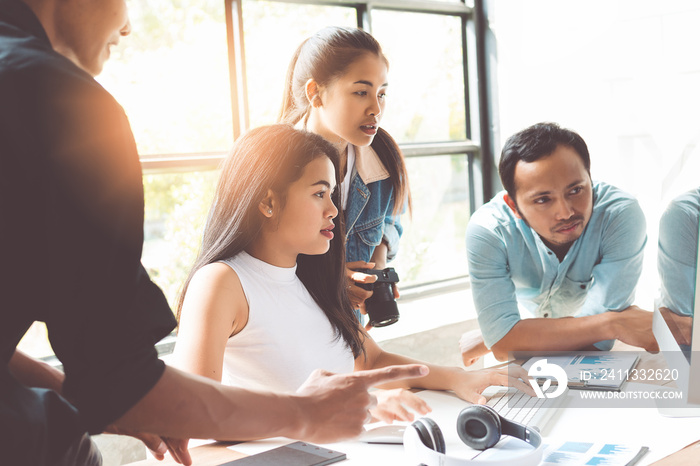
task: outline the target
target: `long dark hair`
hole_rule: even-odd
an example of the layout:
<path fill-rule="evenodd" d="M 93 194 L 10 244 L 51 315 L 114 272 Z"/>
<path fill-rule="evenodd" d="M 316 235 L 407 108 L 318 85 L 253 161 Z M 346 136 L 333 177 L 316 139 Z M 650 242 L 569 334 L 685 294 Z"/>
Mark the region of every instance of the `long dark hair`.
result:
<path fill-rule="evenodd" d="M 319 157 L 327 156 L 334 164 L 336 183 L 340 183 L 338 150 L 321 136 L 309 132 L 296 130 L 289 125 L 280 124 L 254 129 L 243 135 L 235 144 L 229 156 L 225 159 L 203 237 L 201 249 L 179 297 L 176 315 L 179 319 L 186 291 L 194 274 L 205 265 L 232 257 L 244 251 L 259 235 L 263 226 L 264 217 L 257 207 L 267 195 L 269 189 L 280 197 L 283 209 L 288 186 L 301 177 L 306 166 Z M 345 237 L 343 220 L 337 218 L 337 231 L 330 243 L 329 251 L 321 255 L 298 255 L 296 274 L 328 318 L 334 328 L 337 338 L 343 338 L 356 357 L 363 352 L 364 337 L 359 327 L 346 291 L 345 280 Z M 333 202 L 338 205 L 340 189 L 333 192 Z"/>
<path fill-rule="evenodd" d="M 388 67 L 388 62 L 377 40 L 367 32 L 356 28 L 326 27 L 307 39 L 297 48 L 288 68 L 285 83 L 282 106 L 278 121 L 294 125 L 303 119 L 308 118 L 310 104 L 306 96 L 305 87 L 308 80 L 313 79 L 320 86 L 327 86 L 345 73 L 348 67 L 359 58 L 368 53 L 374 54 L 382 59 Z M 402 153 L 394 139 L 383 128 L 379 128 L 371 145 L 388 171 L 394 192 L 393 215 L 399 214 L 406 204 L 411 210 L 411 199 L 406 168 Z"/>

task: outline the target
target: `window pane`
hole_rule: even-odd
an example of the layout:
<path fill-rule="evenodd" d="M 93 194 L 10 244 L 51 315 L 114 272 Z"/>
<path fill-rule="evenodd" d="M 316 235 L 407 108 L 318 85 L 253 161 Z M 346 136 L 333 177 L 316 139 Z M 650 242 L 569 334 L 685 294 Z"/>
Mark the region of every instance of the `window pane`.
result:
<path fill-rule="evenodd" d="M 164 153 L 189 153 L 228 150 L 233 142 L 232 118 L 224 9 L 222 0 L 131 0 L 128 5 L 133 32 L 121 41 L 98 79 L 116 98 L 127 112 L 141 155 Z"/>
<path fill-rule="evenodd" d="M 357 27 L 356 12 L 353 8 L 314 5 L 305 5 L 281 3 L 272 1 L 247 0 L 243 3 L 244 35 L 248 95 L 251 128 L 276 122 L 282 101 L 284 82 L 288 65 L 299 44 L 308 37 L 326 26 Z"/>
<path fill-rule="evenodd" d="M 145 213 L 143 263 L 153 281 L 162 288 L 173 310 L 180 290 L 193 264 L 200 247 L 204 223 L 210 207 L 219 174 L 219 170 L 210 171 L 143 176 L 146 206 Z"/>
<path fill-rule="evenodd" d="M 381 125 L 399 142 L 421 142 L 459 140 L 466 138 L 465 102 L 465 90 L 461 41 L 461 18 L 452 16 L 374 10 L 372 16 L 373 35 L 378 39 L 390 63 L 388 96 L 386 114 Z"/>
<path fill-rule="evenodd" d="M 35 358 L 40 358 L 53 355 L 54 353 L 48 340 L 48 336 L 46 326 L 43 322 L 35 321 L 27 331 L 17 346 L 18 349 Z"/>
<path fill-rule="evenodd" d="M 466 155 L 440 156 L 407 158 L 407 164 L 413 203 L 413 218 L 406 214 L 401 217 L 404 230 L 397 257 L 391 264 L 399 273 L 402 286 L 430 282 L 468 274 L 464 231 L 469 220 L 469 198 L 467 160 Z"/>

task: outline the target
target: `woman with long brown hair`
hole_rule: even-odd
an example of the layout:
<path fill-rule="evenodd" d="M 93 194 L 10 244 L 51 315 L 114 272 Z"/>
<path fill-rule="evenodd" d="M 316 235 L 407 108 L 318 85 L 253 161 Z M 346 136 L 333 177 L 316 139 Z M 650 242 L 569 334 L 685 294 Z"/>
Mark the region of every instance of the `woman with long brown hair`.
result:
<path fill-rule="evenodd" d="M 177 367 L 230 385 L 283 392 L 295 391 L 317 367 L 334 373 L 415 363 L 408 358 L 383 351 L 361 327 L 355 317 L 345 288 L 344 239 L 342 219 L 338 218 L 339 155 L 335 147 L 320 136 L 284 125 L 254 129 L 241 137 L 224 164 L 198 259 L 185 285 L 178 309 L 180 328 L 174 356 Z M 481 391 L 490 385 L 510 384 L 532 393 L 530 387 L 502 370 L 466 371 L 462 369 L 428 365 L 430 371 L 427 376 L 383 387 L 398 389 L 413 387 L 452 390 L 467 401 L 484 402 Z M 372 413 L 384 421 L 413 419 L 405 405 L 422 414 L 429 410 L 423 401 L 407 390 L 378 394 L 380 404 Z"/>

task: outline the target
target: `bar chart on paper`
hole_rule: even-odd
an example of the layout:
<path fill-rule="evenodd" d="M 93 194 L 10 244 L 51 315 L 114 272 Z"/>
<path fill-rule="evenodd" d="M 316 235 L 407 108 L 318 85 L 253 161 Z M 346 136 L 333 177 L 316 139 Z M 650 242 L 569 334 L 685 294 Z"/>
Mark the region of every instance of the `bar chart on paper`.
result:
<path fill-rule="evenodd" d="M 633 465 L 646 454 L 649 448 L 639 445 L 633 445 L 599 442 L 555 441 L 549 440 L 546 445 L 542 464 L 544 466 L 571 466 L 575 465 L 592 466 L 616 466 Z"/>

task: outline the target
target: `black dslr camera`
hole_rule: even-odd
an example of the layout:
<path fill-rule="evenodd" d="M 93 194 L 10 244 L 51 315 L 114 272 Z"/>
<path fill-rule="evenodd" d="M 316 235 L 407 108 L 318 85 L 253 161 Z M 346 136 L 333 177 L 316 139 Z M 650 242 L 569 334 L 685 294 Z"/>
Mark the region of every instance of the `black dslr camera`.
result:
<path fill-rule="evenodd" d="M 374 327 L 382 327 L 390 325 L 399 320 L 399 311 L 394 296 L 392 285 L 400 280 L 394 268 L 389 267 L 381 270 L 373 269 L 359 269 L 356 271 L 377 276 L 376 282 L 367 284 L 359 283 L 355 283 L 360 287 L 367 290 L 373 291 L 373 295 L 365 301 L 365 306 L 369 319 L 369 324 Z"/>

